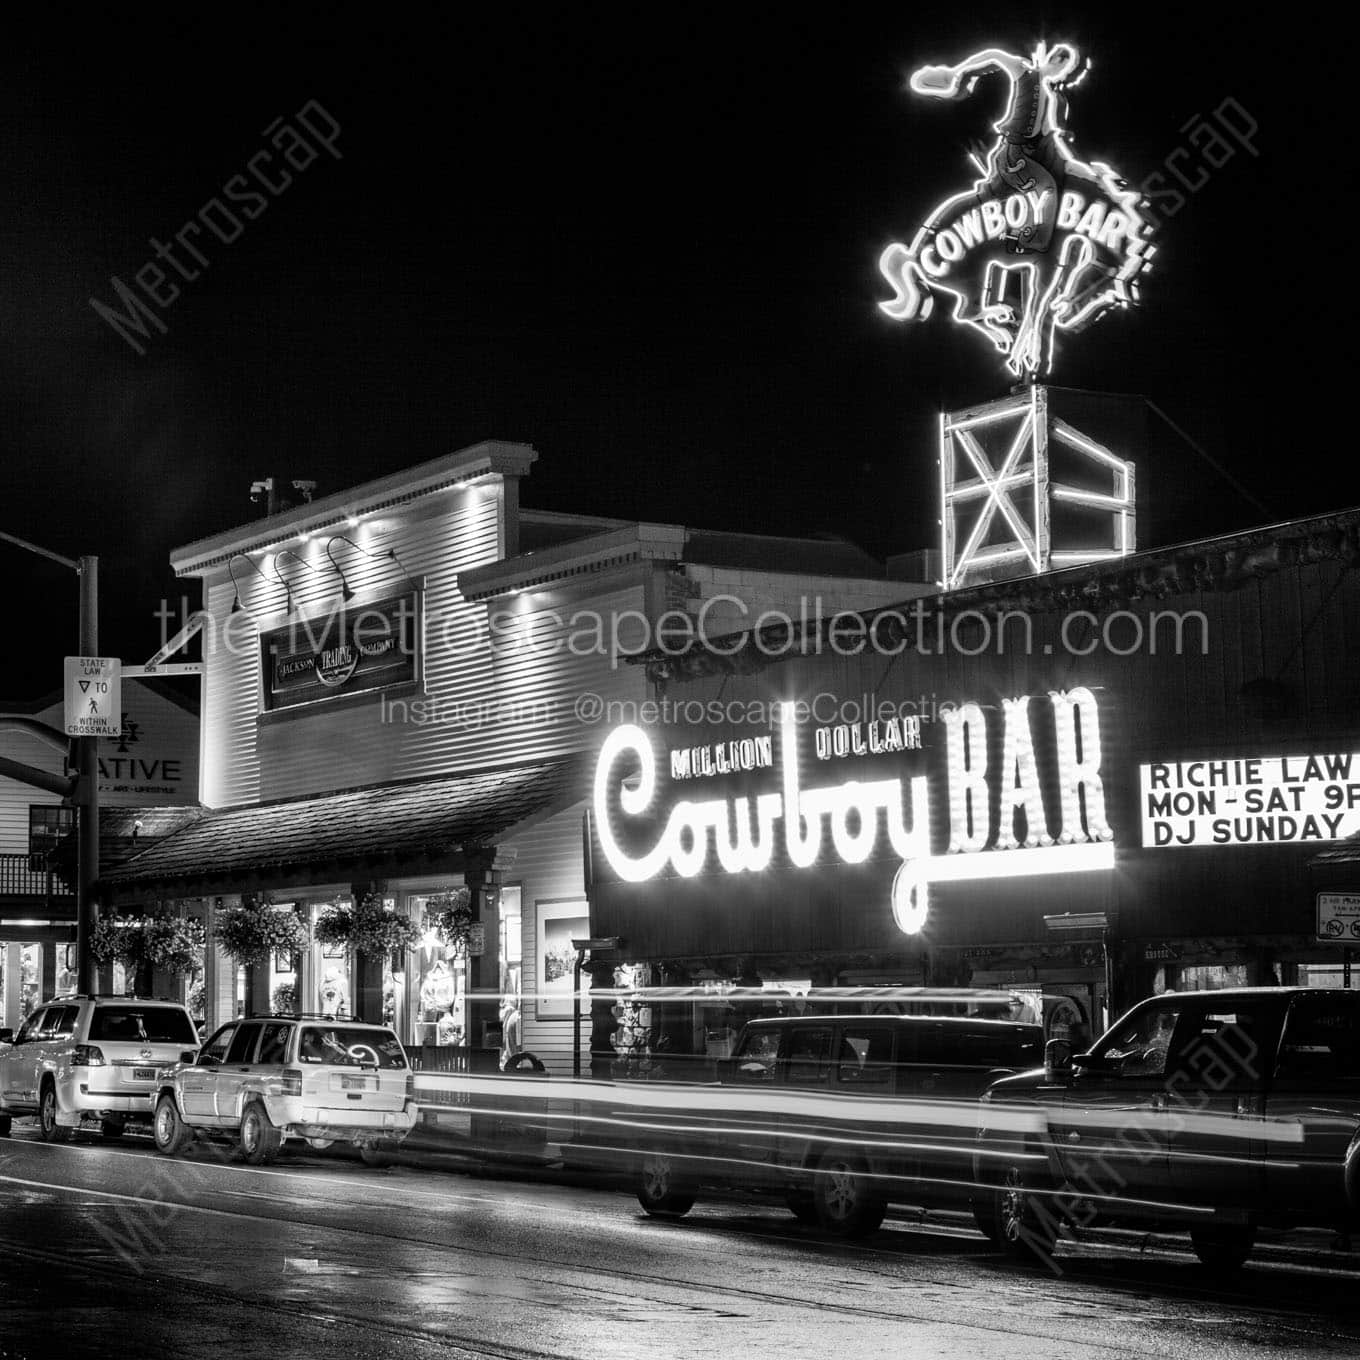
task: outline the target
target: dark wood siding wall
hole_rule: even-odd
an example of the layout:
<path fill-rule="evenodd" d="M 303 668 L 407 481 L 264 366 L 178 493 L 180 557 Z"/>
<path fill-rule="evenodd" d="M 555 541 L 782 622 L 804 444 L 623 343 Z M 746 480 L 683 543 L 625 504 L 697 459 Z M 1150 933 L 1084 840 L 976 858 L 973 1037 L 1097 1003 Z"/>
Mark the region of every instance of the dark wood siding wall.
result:
<path fill-rule="evenodd" d="M 1043 940 L 1045 914 L 1100 910 L 1114 913 L 1121 937 L 1312 936 L 1314 903 L 1308 863 L 1319 843 L 1143 849 L 1139 798 L 1139 764 L 1150 761 L 1360 751 L 1360 578 L 1339 560 L 1286 567 L 1236 588 L 1179 593 L 1093 609 L 1094 620 L 1053 611 L 1027 613 L 1022 586 L 998 646 L 996 620 L 963 619 L 947 628 L 943 653 L 928 614 L 924 650 L 845 657 L 829 651 L 777 661 L 753 673 L 668 681 L 663 692 L 672 700 L 815 700 L 915 705 L 925 719 L 926 745 L 944 746 L 934 705 L 974 701 L 999 723 L 1001 700 L 1029 694 L 1043 708 L 1049 691 L 1086 686 L 1098 695 L 1102 727 L 1102 769 L 1109 820 L 1115 831 L 1118 867 L 1112 872 L 938 885 L 933 892 L 929 946 Z M 833 862 L 808 871 L 749 876 L 708 872 L 688 881 L 665 877 L 635 888 L 602 881 L 593 892 L 595 934 L 625 936 L 631 957 L 837 952 L 904 955 L 915 949 L 894 925 L 886 896 L 895 864 L 880 861 L 854 869 Z M 688 735 L 695 743 L 753 734 L 750 728 L 731 726 Z M 932 816 L 945 816 L 943 787 L 932 775 Z"/>

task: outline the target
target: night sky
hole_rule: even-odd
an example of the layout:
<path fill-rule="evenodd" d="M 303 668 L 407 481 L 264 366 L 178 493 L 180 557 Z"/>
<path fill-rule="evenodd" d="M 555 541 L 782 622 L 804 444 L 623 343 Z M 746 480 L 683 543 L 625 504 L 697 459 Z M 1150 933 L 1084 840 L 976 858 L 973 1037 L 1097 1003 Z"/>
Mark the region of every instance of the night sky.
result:
<path fill-rule="evenodd" d="M 0 100 L 4 177 L 0 325 L 0 526 L 66 554 L 101 557 L 103 652 L 139 662 L 157 646 L 156 602 L 183 592 L 166 565 L 170 548 L 258 516 L 248 486 L 266 474 L 314 479 L 324 494 L 488 437 L 534 443 L 541 457 L 522 494 L 530 506 L 772 533 L 844 535 L 878 556 L 936 544 L 934 434 L 937 411 L 1003 395 L 1007 378 L 982 338 L 935 320 L 904 326 L 882 316 L 878 254 L 970 179 L 964 151 L 1001 114 L 1005 84 L 991 77 L 958 104 L 911 96 L 908 72 L 994 43 L 1027 52 L 1038 38 L 1073 40 L 1095 63 L 1070 100 L 1073 148 L 1140 183 L 1181 146 L 1192 179 L 1206 167 L 1183 125 L 1231 100 L 1259 124 L 1255 157 L 1241 145 L 1160 229 L 1160 252 L 1138 310 L 1106 319 L 1058 353 L 1055 383 L 1149 396 L 1233 479 L 1165 429 L 1138 472 L 1156 506 L 1157 541 L 1173 541 L 1360 503 L 1360 470 L 1332 415 L 1355 386 L 1344 342 L 1355 304 L 1339 292 L 1353 248 L 1353 120 L 1341 103 L 1353 80 L 1341 35 L 1261 27 L 1248 10 L 895 5 L 816 13 L 768 6 L 600 11 L 497 6 L 498 18 L 391 8 L 363 28 L 321 10 L 298 17 L 221 10 L 197 26 L 138 20 L 94 30 L 82 14 L 7 36 Z M 264 129 L 314 100 L 339 123 L 338 159 L 323 153 L 229 243 L 197 237 L 208 263 L 164 310 L 138 355 L 89 305 L 135 275 L 269 141 Z M 70 575 L 0 544 L 9 584 L 2 696 L 25 699 L 58 686 L 62 653 L 75 650 L 76 587 Z"/>

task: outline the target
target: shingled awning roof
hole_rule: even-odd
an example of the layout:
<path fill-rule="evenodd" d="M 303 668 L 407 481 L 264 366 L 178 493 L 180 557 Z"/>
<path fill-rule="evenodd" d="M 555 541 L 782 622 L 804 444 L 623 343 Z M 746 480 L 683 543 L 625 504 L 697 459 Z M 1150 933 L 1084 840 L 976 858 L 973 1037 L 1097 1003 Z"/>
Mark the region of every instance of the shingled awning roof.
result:
<path fill-rule="evenodd" d="M 147 893 L 194 895 L 236 891 L 259 880 L 280 885 L 351 873 L 383 876 L 462 869 L 459 858 L 494 846 L 507 832 L 530 819 L 564 809 L 586 796 L 585 767 L 578 759 L 564 759 L 517 767 L 369 788 L 205 813 L 201 819 L 160 841 L 102 877 L 100 886 L 120 900 Z"/>
<path fill-rule="evenodd" d="M 1360 864 L 1360 832 L 1342 839 L 1313 855 L 1308 862 L 1311 867 L 1322 869 L 1332 866 L 1341 869 L 1353 869 Z"/>

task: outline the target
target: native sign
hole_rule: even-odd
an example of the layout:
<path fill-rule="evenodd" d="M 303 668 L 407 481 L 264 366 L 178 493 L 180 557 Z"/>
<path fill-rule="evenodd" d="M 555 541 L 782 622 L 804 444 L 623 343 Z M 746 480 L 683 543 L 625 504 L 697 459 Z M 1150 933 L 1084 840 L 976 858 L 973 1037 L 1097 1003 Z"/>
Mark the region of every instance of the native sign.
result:
<path fill-rule="evenodd" d="M 1075 48 L 1063 42 L 1050 48 L 1040 43 L 1027 58 L 995 48 L 978 52 L 956 65 L 923 66 L 910 77 L 912 91 L 929 97 L 955 99 L 969 95 L 981 74 L 997 70 L 1008 78 L 1010 91 L 1005 115 L 994 125 L 995 139 L 984 155 L 969 155 L 980 174 L 971 187 L 935 206 L 908 246 L 894 242 L 880 256 L 880 270 L 894 289 L 894 297 L 878 305 L 894 320 L 925 320 L 939 295 L 953 298 L 953 319 L 986 334 L 1012 374 L 1030 381 L 1050 367 L 1055 331 L 1079 332 L 1110 309 L 1137 301 L 1136 282 L 1154 254 L 1140 198 L 1108 164 L 1078 160 L 1066 142 L 1064 93 L 1086 72 Z"/>

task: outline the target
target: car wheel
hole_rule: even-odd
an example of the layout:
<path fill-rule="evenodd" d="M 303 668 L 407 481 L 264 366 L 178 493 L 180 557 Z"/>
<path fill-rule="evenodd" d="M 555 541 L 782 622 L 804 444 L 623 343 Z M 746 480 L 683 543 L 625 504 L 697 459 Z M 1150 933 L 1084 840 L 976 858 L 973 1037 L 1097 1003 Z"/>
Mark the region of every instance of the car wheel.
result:
<path fill-rule="evenodd" d="M 785 1205 L 801 1225 L 816 1226 L 819 1222 L 817 1210 L 813 1195 L 806 1191 L 791 1191 L 786 1196 Z"/>
<path fill-rule="evenodd" d="M 680 1217 L 693 1207 L 695 1196 L 679 1177 L 673 1157 L 660 1153 L 647 1153 L 642 1157 L 639 1172 L 637 1198 L 648 1215 L 664 1217 Z"/>
<path fill-rule="evenodd" d="M 374 1168 L 382 1168 L 391 1166 L 393 1160 L 391 1151 L 374 1145 L 361 1145 L 360 1150 L 361 1157 L 365 1165 Z"/>
<path fill-rule="evenodd" d="M 1051 1198 L 1033 1193 L 1036 1188 L 1033 1176 L 1025 1167 L 1015 1163 L 1005 1166 L 989 1203 L 975 1207 L 975 1217 L 984 1232 L 1012 1259 L 1031 1263 L 1051 1261 L 1059 1233 L 1056 1203 Z"/>
<path fill-rule="evenodd" d="M 1227 1225 L 1192 1229 L 1190 1235 L 1194 1250 L 1201 1263 L 1210 1271 L 1228 1273 L 1238 1271 L 1248 1258 L 1255 1241 L 1256 1230 L 1253 1225 Z"/>
<path fill-rule="evenodd" d="M 175 1156 L 182 1152 L 192 1140 L 192 1131 L 183 1121 L 173 1095 L 166 1093 L 160 1097 L 156 1106 L 153 1122 L 153 1140 L 158 1151 L 167 1156 Z"/>
<path fill-rule="evenodd" d="M 12 1117 L 8 1115 L 0 1116 L 0 1137 L 7 1137 L 11 1134 Z"/>
<path fill-rule="evenodd" d="M 1001 1237 L 996 1215 L 995 1206 L 991 1201 L 978 1201 L 974 1200 L 971 1206 L 975 1224 L 980 1231 L 994 1244 L 1000 1246 Z"/>
<path fill-rule="evenodd" d="M 116 1119 L 106 1119 L 101 1121 L 100 1134 L 105 1141 L 118 1141 L 123 1137 L 125 1130 L 124 1120 Z"/>
<path fill-rule="evenodd" d="M 57 1098 L 54 1084 L 49 1081 L 43 1086 L 40 1098 L 39 1115 L 39 1130 L 42 1140 L 51 1143 L 65 1143 L 71 1140 L 72 1130 L 57 1123 Z"/>
<path fill-rule="evenodd" d="M 272 1124 L 263 1104 L 257 1100 L 247 1103 L 242 1115 L 239 1132 L 240 1151 L 245 1161 L 254 1166 L 267 1165 L 276 1159 L 282 1140 L 281 1131 Z"/>
<path fill-rule="evenodd" d="M 852 1156 L 834 1153 L 822 1159 L 817 1168 L 813 1197 L 817 1219 L 822 1228 L 836 1236 L 849 1238 L 865 1236 L 879 1229 L 886 1212 L 886 1199 L 873 1182 L 863 1162 Z"/>

